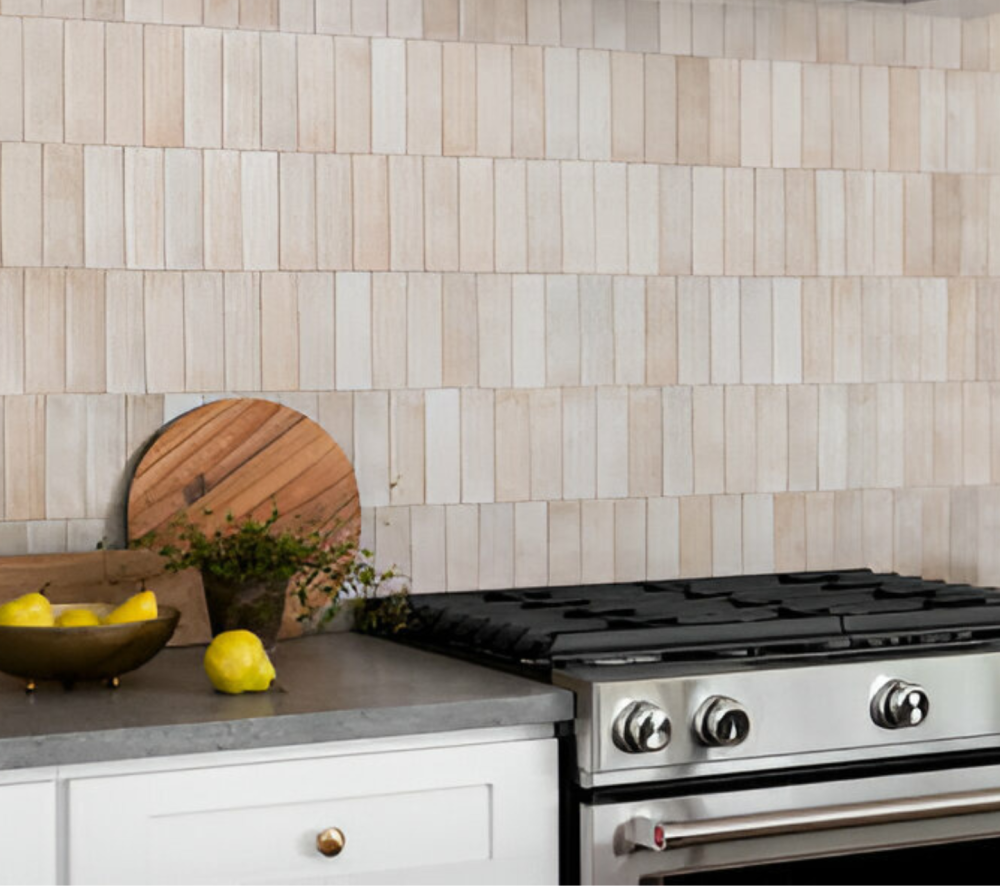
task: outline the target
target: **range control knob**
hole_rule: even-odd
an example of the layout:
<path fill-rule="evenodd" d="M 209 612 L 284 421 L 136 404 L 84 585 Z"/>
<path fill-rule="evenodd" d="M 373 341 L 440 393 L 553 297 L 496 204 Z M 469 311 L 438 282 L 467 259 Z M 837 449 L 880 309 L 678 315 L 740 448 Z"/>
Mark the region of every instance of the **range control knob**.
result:
<path fill-rule="evenodd" d="M 871 701 L 871 717 L 878 726 L 889 729 L 893 729 L 918 726 L 927 718 L 930 705 L 928 695 L 922 687 L 896 679 L 885 682 L 878 690 Z"/>
<path fill-rule="evenodd" d="M 748 737 L 751 726 L 749 714 L 743 706 L 733 699 L 721 696 L 713 696 L 702 704 L 695 716 L 694 727 L 696 735 L 703 744 L 716 747 L 734 746 L 740 744 Z"/>
<path fill-rule="evenodd" d="M 662 709 L 648 702 L 632 702 L 620 712 L 613 723 L 612 732 L 613 741 L 618 748 L 629 753 L 646 753 L 660 751 L 668 745 L 671 737 L 671 726 L 666 714 Z"/>

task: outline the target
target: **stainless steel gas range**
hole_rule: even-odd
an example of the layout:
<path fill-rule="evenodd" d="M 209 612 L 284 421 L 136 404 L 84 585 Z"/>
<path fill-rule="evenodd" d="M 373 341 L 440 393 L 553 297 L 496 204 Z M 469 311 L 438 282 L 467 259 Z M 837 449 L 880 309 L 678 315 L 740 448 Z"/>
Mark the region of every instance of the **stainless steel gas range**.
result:
<path fill-rule="evenodd" d="M 853 569 L 844 571 L 416 596 L 407 640 L 545 678 L 576 692 L 577 712 L 573 735 L 565 738 L 563 881 L 591 883 L 682 882 L 940 882 L 942 863 L 962 882 L 995 882 L 1000 868 L 1000 592 Z"/>

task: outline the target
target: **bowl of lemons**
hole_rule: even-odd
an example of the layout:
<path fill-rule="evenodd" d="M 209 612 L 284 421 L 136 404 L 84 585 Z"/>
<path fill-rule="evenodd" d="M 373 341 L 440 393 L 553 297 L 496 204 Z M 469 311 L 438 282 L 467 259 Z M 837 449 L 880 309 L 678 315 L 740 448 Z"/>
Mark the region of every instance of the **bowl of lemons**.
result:
<path fill-rule="evenodd" d="M 58 680 L 68 687 L 79 681 L 103 680 L 117 688 L 120 676 L 143 665 L 165 646 L 173 634 L 179 619 L 178 609 L 158 605 L 154 592 L 144 589 L 118 606 L 102 603 L 52 604 L 39 592 L 26 594 L 0 606 L 0 672 L 27 680 L 27 690 L 32 691 L 37 680 Z"/>

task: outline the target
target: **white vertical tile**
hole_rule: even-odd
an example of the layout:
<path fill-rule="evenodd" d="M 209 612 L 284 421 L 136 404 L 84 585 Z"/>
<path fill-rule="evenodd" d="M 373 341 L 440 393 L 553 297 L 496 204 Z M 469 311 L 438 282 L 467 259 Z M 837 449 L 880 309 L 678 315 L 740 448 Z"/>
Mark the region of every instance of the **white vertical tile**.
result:
<path fill-rule="evenodd" d="M 479 585 L 479 554 L 478 549 L 479 535 L 478 516 L 479 508 L 474 505 L 456 505 L 445 509 L 446 537 L 446 582 L 448 591 L 475 590 Z"/>
<path fill-rule="evenodd" d="M 46 398 L 45 435 L 45 458 L 47 469 L 47 481 L 45 487 L 45 516 L 50 519 L 86 517 L 87 454 L 85 445 L 79 445 L 79 441 L 86 439 L 86 398 L 63 395 L 51 395 Z"/>
<path fill-rule="evenodd" d="M 163 268 L 165 259 L 164 242 L 165 203 L 164 198 L 164 153 L 162 149 L 126 148 L 124 154 L 124 195 L 125 261 L 126 267 L 152 269 Z M 231 206 L 226 206 L 225 212 L 228 222 L 231 217 Z M 214 225 L 209 231 L 214 235 L 218 229 Z M 211 182 L 217 183 L 214 174 Z"/>
<path fill-rule="evenodd" d="M 300 387 L 298 372 L 300 362 L 298 327 L 296 320 L 298 313 L 298 289 L 296 276 L 288 273 L 261 274 L 260 283 L 261 378 L 263 390 L 296 392 Z"/>
<path fill-rule="evenodd" d="M 724 420 L 724 405 L 723 388 L 715 386 L 698 386 L 692 390 L 694 492 L 698 495 L 723 492 L 725 483 Z"/>
<path fill-rule="evenodd" d="M 302 274 L 298 281 L 299 386 L 306 391 L 333 390 L 335 373 L 334 346 L 335 335 L 334 312 L 334 279 L 332 274 Z M 402 355 L 394 351 L 393 358 L 402 362 Z M 405 378 L 405 371 L 400 371 L 400 376 Z"/>
<path fill-rule="evenodd" d="M 225 388 L 224 339 L 224 295 L 222 274 L 213 273 L 188 273 L 183 276 L 184 319 L 185 390 L 190 392 L 201 391 L 219 391 Z"/>
<path fill-rule="evenodd" d="M 769 384 L 772 380 L 774 359 L 772 331 L 773 327 L 771 280 L 760 278 L 745 278 L 740 281 L 740 325 L 739 340 L 741 344 L 740 360 L 741 366 L 740 378 L 744 384 Z"/>
<path fill-rule="evenodd" d="M 389 396 L 387 392 L 360 392 L 354 395 L 354 463 L 360 497 L 362 505 L 370 507 L 386 506 L 390 503 L 389 484 L 390 480 L 389 433 Z"/>
<path fill-rule="evenodd" d="M 678 371 L 678 381 L 683 384 L 704 384 L 709 382 L 711 375 L 711 332 L 710 287 L 709 280 L 702 278 L 687 277 L 678 279 L 677 289 Z"/>
<path fill-rule="evenodd" d="M 27 141 L 48 142 L 62 142 L 64 134 L 64 71 L 63 22 L 55 19 L 25 18 L 22 23 L 24 77 L 24 137 Z"/>
<path fill-rule="evenodd" d="M 741 62 L 741 100 L 740 107 L 741 163 L 747 166 L 766 167 L 771 165 L 772 110 L 771 105 L 771 66 L 767 61 L 745 60 Z"/>
<path fill-rule="evenodd" d="M 35 393 L 61 392 L 65 390 L 66 375 L 65 352 L 66 330 L 65 293 L 65 272 L 53 269 L 28 269 L 24 277 L 24 388 L 26 392 Z"/>
<path fill-rule="evenodd" d="M 762 386 L 757 389 L 756 420 L 756 489 L 765 492 L 784 492 L 788 487 L 789 457 L 788 396 L 784 386 Z"/>
<path fill-rule="evenodd" d="M 244 267 L 248 270 L 275 270 L 279 264 L 279 213 L 278 154 L 271 152 L 252 153 L 248 152 L 241 155 L 242 210 L 243 246 Z"/>
<path fill-rule="evenodd" d="M 710 280 L 711 374 L 712 384 L 725 384 L 738 383 L 740 379 L 740 289 L 738 278 L 718 277 Z"/>
<path fill-rule="evenodd" d="M 144 318 L 146 342 L 156 342 L 156 348 L 146 347 L 146 371 L 147 391 L 151 393 L 174 393 L 183 391 L 185 379 L 183 306 L 183 284 L 181 275 L 157 272 L 144 275 Z"/>
<path fill-rule="evenodd" d="M 608 160 L 611 155 L 611 79 L 610 56 L 607 51 L 582 50 L 579 55 L 579 118 L 580 158 L 591 160 Z"/>
<path fill-rule="evenodd" d="M 531 476 L 530 465 L 531 443 L 529 420 L 530 403 L 526 391 L 501 390 L 496 392 L 496 405 L 495 426 L 496 432 L 495 449 L 496 459 L 495 474 L 496 478 L 495 495 L 497 501 L 521 501 L 531 499 Z"/>
<path fill-rule="evenodd" d="M 679 575 L 680 565 L 679 538 L 680 528 L 679 505 L 677 498 L 654 498 L 647 501 L 646 575 L 648 580 L 658 580 L 672 578 Z"/>
<path fill-rule="evenodd" d="M 18 269 L 1 269 L 0 274 L 0 394 L 15 394 L 22 393 L 24 388 L 24 282 L 23 273 Z"/>
<path fill-rule="evenodd" d="M 259 277 L 249 274 L 226 274 L 224 278 L 225 377 L 226 389 L 241 391 L 255 391 L 261 389 L 261 341 Z"/>
<path fill-rule="evenodd" d="M 643 581 L 646 577 L 646 534 L 646 502 L 640 499 L 627 499 L 614 502 L 615 516 L 615 582 Z"/>
<path fill-rule="evenodd" d="M 461 501 L 461 416 L 459 391 L 455 388 L 425 391 L 425 443 L 426 463 L 425 467 L 426 501 L 435 504 Z"/>
<path fill-rule="evenodd" d="M 692 388 L 683 385 L 663 388 L 663 417 L 664 493 L 668 495 L 683 495 L 692 493 L 694 481 L 693 464 L 694 455 L 693 436 L 693 403 Z"/>
<path fill-rule="evenodd" d="M 570 48 L 545 48 L 545 125 L 546 155 L 551 158 L 570 159 L 579 156 L 578 110 L 578 77 L 577 52 Z"/>
<path fill-rule="evenodd" d="M 461 390 L 461 486 L 463 502 L 491 502 L 495 500 L 495 411 L 493 391 L 470 388 Z"/>
<path fill-rule="evenodd" d="M 375 388 L 397 389 L 407 387 L 407 276 L 402 273 L 373 274 L 372 291 L 372 383 Z M 314 336 L 315 346 L 324 346 L 322 353 L 330 355 L 329 372 L 321 376 L 327 383 L 321 387 L 330 387 L 334 374 L 333 349 L 334 338 L 333 321 L 334 317 L 332 277 L 325 275 L 301 275 L 300 280 L 300 337 Z M 317 288 L 316 308 L 324 308 L 315 332 L 311 329 L 312 317 L 302 312 L 304 288 L 314 276 L 329 279 L 329 287 Z M 329 297 L 325 302 L 318 299 L 319 291 L 325 291 Z M 304 370 L 307 362 L 304 354 L 301 363 Z M 302 387 L 312 388 L 303 383 Z"/>
<path fill-rule="evenodd" d="M 549 386 L 564 386 L 578 384 L 580 375 L 580 320 L 578 282 L 577 278 L 565 276 L 548 277 L 546 289 L 545 302 L 546 319 L 545 328 L 546 381 Z"/>
<path fill-rule="evenodd" d="M 581 527 L 580 502 L 550 502 L 548 508 L 549 584 L 554 586 L 576 584 L 581 581 Z"/>
<path fill-rule="evenodd" d="M 655 275 L 659 269 L 658 251 L 659 247 L 659 191 L 658 166 L 633 164 L 628 167 L 628 230 L 629 270 L 630 274 Z"/>
<path fill-rule="evenodd" d="M 562 164 L 561 177 L 562 235 L 562 248 L 563 270 L 568 273 L 593 273 L 595 269 L 595 206 L 594 163 L 567 161 Z"/>
<path fill-rule="evenodd" d="M 23 104 L 24 94 L 23 75 L 22 20 L 14 17 L 6 17 L 0 20 L 0 139 L 13 142 L 20 141 L 23 135 L 23 125 L 24 121 Z"/>
<path fill-rule="evenodd" d="M 518 275 L 512 278 L 512 382 L 515 387 L 540 387 L 545 385 L 546 379 L 546 301 L 544 277 L 529 275 Z"/>
<path fill-rule="evenodd" d="M 88 146 L 84 148 L 84 168 L 85 208 L 84 226 L 85 240 L 85 259 L 87 267 L 122 267 L 124 262 L 124 220 L 123 213 L 124 199 L 123 154 L 120 148 Z"/>
<path fill-rule="evenodd" d="M 596 494 L 599 499 L 624 498 L 629 494 L 629 402 L 628 389 L 621 387 L 603 386 L 596 389 L 597 450 L 596 463 L 597 479 Z"/>
<path fill-rule="evenodd" d="M 479 506 L 479 587 L 483 589 L 508 588 L 514 586 L 514 507 L 510 504 L 492 504 Z"/>
<path fill-rule="evenodd" d="M 512 381 L 512 332 L 511 277 L 504 275 L 481 276 L 478 281 L 477 294 L 479 333 L 479 385 L 484 388 L 510 388 Z"/>
<path fill-rule="evenodd" d="M 519 502 L 514 505 L 514 584 L 518 587 L 527 587 L 545 585 L 548 578 L 548 547 L 547 506 L 545 502 Z"/>
<path fill-rule="evenodd" d="M 82 21 L 66 21 L 65 26 L 65 92 L 64 97 L 65 141 L 76 143 L 103 143 L 105 135 L 104 67 L 105 37 L 104 25 L 98 22 Z"/>
<path fill-rule="evenodd" d="M 419 388 L 441 387 L 442 373 L 442 293 L 440 275 L 410 275 L 408 288 L 406 317 L 407 327 L 407 379 L 410 387 Z"/>
<path fill-rule="evenodd" d="M 335 341 L 334 348 L 336 359 L 335 373 L 338 390 L 363 389 L 371 387 L 372 381 L 371 312 L 371 275 L 362 273 L 340 273 L 336 277 L 335 316 Z"/>
<path fill-rule="evenodd" d="M 371 44 L 371 150 L 376 153 L 405 153 L 407 144 L 406 125 L 407 104 L 406 99 L 406 42 L 396 39 L 372 39 Z"/>
<path fill-rule="evenodd" d="M 538 500 L 561 498 L 563 493 L 562 442 L 562 393 L 560 389 L 536 389 L 529 392 L 531 498 Z"/>
<path fill-rule="evenodd" d="M 43 230 L 43 195 L 42 152 L 40 144 L 5 143 L 0 148 L 0 253 L 6 266 L 38 266 L 42 264 Z"/>
<path fill-rule="evenodd" d="M 512 156 L 512 82 L 511 51 L 509 46 L 481 44 L 476 47 L 477 129 L 477 153 L 481 156 L 498 158 Z"/>
<path fill-rule="evenodd" d="M 334 145 L 334 42 L 328 35 L 303 35 L 297 37 L 297 65 L 296 80 L 298 120 L 297 135 L 298 149 L 302 151 L 331 151 Z"/>
<path fill-rule="evenodd" d="M 564 389 L 562 398 L 563 496 L 568 499 L 594 498 L 596 494 L 596 458 L 597 448 L 596 401 L 594 389 L 580 388 Z"/>
<path fill-rule="evenodd" d="M 846 229 L 844 173 L 837 171 L 818 171 L 816 175 L 817 262 L 817 272 L 822 275 L 841 275 L 845 273 L 846 263 Z"/>
<path fill-rule="evenodd" d="M 609 583 L 615 581 L 615 507 L 612 501 L 595 500 L 580 502 L 581 563 L 582 577 L 586 583 Z"/>
<path fill-rule="evenodd" d="M 757 413 L 755 388 L 751 386 L 733 385 L 724 387 L 724 410 L 725 488 L 727 492 L 738 493 L 754 491 L 757 484 L 757 450 L 756 431 Z"/>
<path fill-rule="evenodd" d="M 445 508 L 435 505 L 430 506 L 416 506 L 411 508 L 411 559 L 413 591 L 417 593 L 432 593 L 445 591 L 447 587 L 446 552 L 446 533 Z"/>
<path fill-rule="evenodd" d="M 698 275 L 720 275 L 724 272 L 723 232 L 719 220 L 723 215 L 723 169 L 696 166 L 692 173 L 692 203 L 693 209 L 692 232 L 692 271 Z"/>
<path fill-rule="evenodd" d="M 166 150 L 164 160 L 164 198 L 165 207 L 164 234 L 166 267 L 172 269 L 196 269 L 204 266 L 203 247 L 203 192 L 202 151 L 190 149 Z"/>
<path fill-rule="evenodd" d="M 298 145 L 297 79 L 296 36 L 286 33 L 261 33 L 260 38 L 260 131 L 260 147 L 268 150 L 295 151 Z"/>
<path fill-rule="evenodd" d="M 309 154 L 280 153 L 279 158 L 279 265 L 285 270 L 314 270 L 317 266 L 316 219 L 316 178 L 314 157 Z"/>
<path fill-rule="evenodd" d="M 528 259 L 526 167 L 524 160 L 497 160 L 494 165 L 495 198 L 494 202 L 496 218 L 495 231 L 495 260 L 497 272 L 526 272 Z"/>
<path fill-rule="evenodd" d="M 627 168 L 625 164 L 595 163 L 594 170 L 596 243 L 594 253 L 596 269 L 599 273 L 628 273 L 628 246 L 628 209 Z"/>
<path fill-rule="evenodd" d="M 771 95 L 772 153 L 772 165 L 776 167 L 797 168 L 802 165 L 802 65 L 794 62 L 784 62 L 774 61 L 772 65 Z"/>
<path fill-rule="evenodd" d="M 645 291 L 644 281 L 631 278 L 616 278 L 614 282 L 613 295 L 615 373 L 615 384 L 643 384 L 645 380 L 645 342 L 646 336 Z"/>
<path fill-rule="evenodd" d="M 712 550 L 712 575 L 735 575 L 743 572 L 742 529 L 742 506 L 741 497 L 736 495 L 718 495 L 711 498 Z"/>
<path fill-rule="evenodd" d="M 105 275 L 99 272 L 72 270 L 67 272 L 66 283 L 66 392 L 102 393 L 107 389 L 106 368 L 106 318 Z"/>

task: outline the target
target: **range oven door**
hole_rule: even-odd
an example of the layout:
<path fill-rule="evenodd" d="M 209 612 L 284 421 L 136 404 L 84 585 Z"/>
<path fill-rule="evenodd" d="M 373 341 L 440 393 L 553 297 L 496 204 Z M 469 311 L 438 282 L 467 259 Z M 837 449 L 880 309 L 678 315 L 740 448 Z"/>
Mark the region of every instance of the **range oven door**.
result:
<path fill-rule="evenodd" d="M 758 777 L 756 783 L 701 785 L 698 791 L 666 796 L 667 791 L 617 801 L 614 790 L 580 804 L 581 876 L 582 883 L 727 882 L 789 883 L 858 882 L 901 883 L 942 883 L 942 869 L 961 882 L 996 882 L 1000 871 L 1000 764 L 931 769 L 886 775 L 877 769 L 844 779 L 833 773 L 813 773 L 808 781 L 789 774 Z"/>

